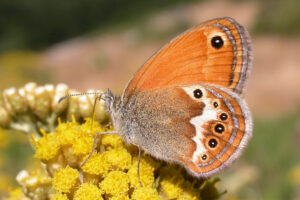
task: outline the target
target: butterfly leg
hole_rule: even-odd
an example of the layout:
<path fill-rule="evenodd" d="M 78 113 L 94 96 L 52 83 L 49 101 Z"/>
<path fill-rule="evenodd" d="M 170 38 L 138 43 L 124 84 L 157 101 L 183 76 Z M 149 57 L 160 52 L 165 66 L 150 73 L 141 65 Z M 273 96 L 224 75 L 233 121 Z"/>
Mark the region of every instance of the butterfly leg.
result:
<path fill-rule="evenodd" d="M 143 186 L 140 178 L 140 174 L 139 170 L 140 166 L 141 154 L 141 150 L 139 147 L 138 150 L 139 148 L 138 159 L 137 174 L 139 183 L 142 188 Z"/>
<path fill-rule="evenodd" d="M 118 133 L 116 132 L 98 132 L 97 134 L 96 132 L 93 143 L 92 151 L 86 159 L 81 165 L 82 168 L 90 158 L 95 151 L 96 148 L 97 138 L 99 135 L 115 135 Z"/>

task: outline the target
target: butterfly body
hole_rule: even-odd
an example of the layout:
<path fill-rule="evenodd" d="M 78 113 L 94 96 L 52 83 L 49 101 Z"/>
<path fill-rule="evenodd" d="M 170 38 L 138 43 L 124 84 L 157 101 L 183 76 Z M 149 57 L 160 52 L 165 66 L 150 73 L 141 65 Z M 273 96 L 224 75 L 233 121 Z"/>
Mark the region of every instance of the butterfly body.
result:
<path fill-rule="evenodd" d="M 111 114 L 113 124 L 116 131 L 127 143 L 135 145 L 146 152 L 159 159 L 180 164 L 186 168 L 188 172 L 197 177 L 207 177 L 223 169 L 238 157 L 246 145 L 252 134 L 252 118 L 247 105 L 240 95 L 244 90 L 251 66 L 251 50 L 247 32 L 231 18 L 222 18 L 209 21 L 191 29 L 174 39 L 153 56 L 136 74 L 129 83 L 121 97 L 113 95 L 109 89 L 105 94 L 107 109 Z"/>

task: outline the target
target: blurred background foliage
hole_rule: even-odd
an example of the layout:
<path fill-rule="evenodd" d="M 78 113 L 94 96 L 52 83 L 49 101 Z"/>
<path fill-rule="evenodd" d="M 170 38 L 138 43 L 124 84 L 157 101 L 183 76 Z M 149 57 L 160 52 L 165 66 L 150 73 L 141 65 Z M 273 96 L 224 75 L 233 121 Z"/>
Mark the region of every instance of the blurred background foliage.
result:
<path fill-rule="evenodd" d="M 1 15 L 0 24 L 0 51 L 4 51 L 8 49 L 40 49 L 52 44 L 65 40 L 71 37 L 79 36 L 86 33 L 96 31 L 100 31 L 115 24 L 128 23 L 134 20 L 140 20 L 155 11 L 163 9 L 167 7 L 182 3 L 194 2 L 196 0 L 154 0 L 150 1 L 144 0 L 139 1 L 133 0 L 124 1 L 122 0 L 89 0 L 61 1 L 57 0 L 49 1 L 42 1 L 36 0 L 28 1 L 16 0 L 12 1 L 8 0 L 0 0 L 0 11 Z"/>
<path fill-rule="evenodd" d="M 300 37 L 300 0 L 264 0 L 260 1 L 242 0 L 220 1 L 174 0 L 78 0 L 68 1 L 48 0 L 42 1 L 0 0 L 0 90 L 12 86 L 19 87 L 30 80 L 40 84 L 66 82 L 72 87 L 83 89 L 91 88 L 100 89 L 111 86 L 119 92 L 134 72 L 155 50 L 174 36 L 187 28 L 210 18 L 222 15 L 233 16 L 247 27 L 253 37 L 255 61 L 247 95 L 247 99 L 254 115 L 254 136 L 241 159 L 221 175 L 221 187 L 229 190 L 223 199 L 300 200 L 300 194 L 300 102 L 300 69 L 299 65 Z M 0 196 L 16 184 L 14 178 L 19 171 L 33 164 L 32 151 L 26 137 L 20 133 L 14 133 L 0 129 Z M 197 18 L 190 17 L 189 13 L 194 13 L 202 16 Z M 242 20 L 249 15 L 252 20 Z"/>
<path fill-rule="evenodd" d="M 152 13 L 180 4 L 184 4 L 196 2 L 196 0 L 154 0 L 150 1 L 144 0 L 137 1 L 133 0 L 124 1 L 120 0 L 114 0 L 110 1 L 102 0 L 92 0 L 58 1 L 60 0 L 47 1 L 31 0 L 33 1 L 12 0 L 0 0 L 0 11 L 1 15 L 0 22 L 0 52 L 15 49 L 31 49 L 38 50 L 46 47 L 52 44 L 65 40 L 69 38 L 96 31 L 102 31 L 113 25 L 130 23 L 134 21 L 143 19 Z M 275 32 L 279 34 L 300 34 L 300 15 L 299 11 L 300 3 L 298 0 L 266 0 L 262 1 L 257 1 L 262 5 L 254 29 L 254 33 L 262 34 L 266 32 Z M 239 2 L 239 0 L 235 0 L 232 2 Z"/>

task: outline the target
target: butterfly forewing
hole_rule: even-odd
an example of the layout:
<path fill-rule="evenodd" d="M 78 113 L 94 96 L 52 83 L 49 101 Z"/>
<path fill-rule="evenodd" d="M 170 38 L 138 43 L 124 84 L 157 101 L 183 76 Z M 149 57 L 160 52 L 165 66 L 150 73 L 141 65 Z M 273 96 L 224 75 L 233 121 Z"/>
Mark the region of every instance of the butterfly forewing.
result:
<path fill-rule="evenodd" d="M 229 89 L 241 94 L 245 85 L 251 66 L 251 50 L 250 43 L 247 31 L 240 25 L 231 18 L 220 18 L 203 23 L 187 31 L 175 38 L 168 44 L 161 49 L 148 60 L 140 69 L 129 83 L 122 97 L 129 98 L 132 94 L 161 87 L 192 83 L 204 83 L 215 84 Z"/>

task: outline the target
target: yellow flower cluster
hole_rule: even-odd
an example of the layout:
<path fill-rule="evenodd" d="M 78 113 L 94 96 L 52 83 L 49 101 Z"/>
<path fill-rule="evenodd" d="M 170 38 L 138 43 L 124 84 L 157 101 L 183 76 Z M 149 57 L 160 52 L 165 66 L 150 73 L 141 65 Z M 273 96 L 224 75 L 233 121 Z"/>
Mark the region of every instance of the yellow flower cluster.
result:
<path fill-rule="evenodd" d="M 92 116 L 94 103 L 97 95 L 79 96 L 73 96 L 59 103 L 59 99 L 69 94 L 79 93 L 79 92 L 71 89 L 66 85 L 61 83 L 56 85 L 48 84 L 43 86 L 39 86 L 35 83 L 31 82 L 26 84 L 24 87 L 18 88 L 13 87 L 0 92 L 0 127 L 9 128 L 23 131 L 29 133 L 34 133 L 39 137 L 39 129 L 42 128 L 48 131 L 54 131 L 56 126 L 56 120 L 58 116 L 64 120 L 71 120 L 72 116 L 79 120 Z M 105 104 L 103 100 L 99 100 L 96 105 L 94 112 L 95 120 L 102 122 L 108 121 L 109 118 L 105 111 Z M 86 92 L 96 92 L 100 95 L 101 91 L 90 90 Z"/>
<path fill-rule="evenodd" d="M 193 179 L 183 170 L 177 166 L 169 166 L 162 162 L 156 160 L 147 155 L 142 155 L 140 163 L 140 179 L 142 183 L 142 187 L 140 186 L 137 175 L 138 153 L 138 149 L 133 146 L 125 145 L 120 137 L 115 135 L 103 135 L 98 138 L 96 142 L 96 150 L 84 166 L 81 165 L 92 151 L 94 137 L 97 132 L 103 132 L 112 131 L 112 127 L 102 127 L 97 122 L 92 123 L 92 119 L 87 118 L 84 124 L 79 124 L 74 118 L 72 122 L 61 123 L 60 119 L 55 132 L 49 133 L 42 131 L 43 137 L 40 138 L 32 137 L 32 142 L 35 148 L 35 157 L 41 160 L 45 169 L 43 174 L 42 172 L 29 174 L 27 171 L 20 172 L 17 179 L 27 197 L 34 199 L 69 200 L 69 199 L 80 200 L 177 200 L 217 199 L 220 196 L 211 180 L 203 180 Z"/>

